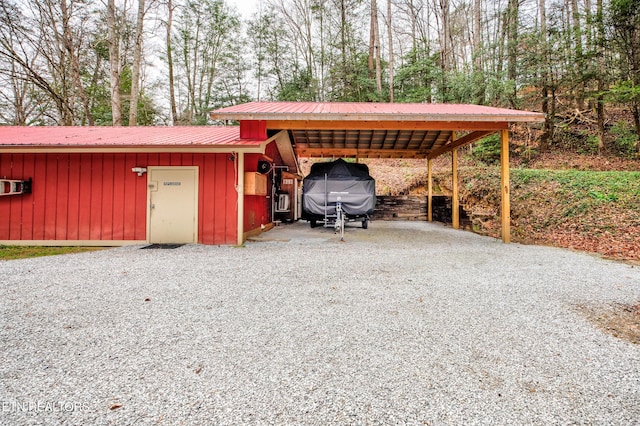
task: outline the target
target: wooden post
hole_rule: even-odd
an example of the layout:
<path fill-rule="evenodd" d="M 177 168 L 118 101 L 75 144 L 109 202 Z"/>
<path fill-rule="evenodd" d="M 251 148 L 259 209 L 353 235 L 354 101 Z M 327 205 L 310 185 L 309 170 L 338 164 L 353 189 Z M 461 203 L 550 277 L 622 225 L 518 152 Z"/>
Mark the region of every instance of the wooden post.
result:
<path fill-rule="evenodd" d="M 452 217 L 452 227 L 455 229 L 459 229 L 459 201 L 458 178 L 458 152 L 457 148 L 452 151 Z M 455 141 L 455 133 L 453 137 Z"/>
<path fill-rule="evenodd" d="M 237 195 L 237 245 L 240 246 L 244 243 L 244 152 L 235 153 L 237 165 L 236 171 L 237 175 L 237 187 L 236 189 Z"/>
<path fill-rule="evenodd" d="M 500 135 L 501 143 L 501 155 L 500 159 L 501 163 L 501 230 L 502 240 L 505 244 L 510 242 L 510 180 L 509 157 L 509 135 L 508 130 L 502 130 Z"/>
<path fill-rule="evenodd" d="M 433 209 L 432 202 L 433 188 L 432 167 L 432 163 L 431 159 L 427 159 L 428 179 L 428 185 L 427 183 L 428 191 L 427 218 L 428 222 L 433 222 Z"/>

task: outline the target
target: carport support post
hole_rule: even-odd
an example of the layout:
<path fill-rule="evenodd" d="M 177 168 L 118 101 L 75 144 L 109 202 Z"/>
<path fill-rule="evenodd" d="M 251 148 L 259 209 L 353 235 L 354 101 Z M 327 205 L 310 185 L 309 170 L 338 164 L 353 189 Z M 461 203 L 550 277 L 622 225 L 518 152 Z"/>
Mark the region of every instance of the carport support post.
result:
<path fill-rule="evenodd" d="M 510 177 L 509 160 L 509 130 L 502 130 L 500 135 L 501 149 L 501 154 L 500 158 L 501 164 L 501 230 L 502 240 L 505 244 L 510 242 Z"/>
<path fill-rule="evenodd" d="M 427 218 L 428 222 L 432 222 L 433 220 L 432 196 L 433 190 L 432 167 L 432 163 L 431 159 L 427 159 L 428 182 L 427 184 L 428 190 L 428 199 L 427 214 Z"/>
<path fill-rule="evenodd" d="M 459 202 L 458 179 L 458 153 L 457 149 L 453 149 L 452 154 L 452 227 L 455 229 L 459 229 Z M 451 139 L 455 141 L 455 132 Z"/>
<path fill-rule="evenodd" d="M 235 153 L 237 160 L 237 186 L 236 190 L 238 199 L 237 200 L 237 245 L 240 246 L 244 243 L 244 152 Z"/>

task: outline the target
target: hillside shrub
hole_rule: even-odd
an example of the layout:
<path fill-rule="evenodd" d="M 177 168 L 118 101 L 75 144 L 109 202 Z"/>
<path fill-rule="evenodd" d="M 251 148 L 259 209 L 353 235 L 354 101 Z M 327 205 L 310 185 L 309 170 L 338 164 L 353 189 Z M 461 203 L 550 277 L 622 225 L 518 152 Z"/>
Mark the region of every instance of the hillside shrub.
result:
<path fill-rule="evenodd" d="M 638 137 L 632 128 L 628 123 L 622 121 L 618 121 L 611 127 L 610 132 L 614 137 L 609 147 L 609 148 L 614 154 L 630 158 L 634 156 L 635 152 L 635 145 L 638 141 Z"/>
<path fill-rule="evenodd" d="M 474 144 L 472 154 L 474 158 L 488 165 L 499 163 L 501 151 L 500 144 L 500 138 L 499 134 L 493 134 L 486 137 Z"/>

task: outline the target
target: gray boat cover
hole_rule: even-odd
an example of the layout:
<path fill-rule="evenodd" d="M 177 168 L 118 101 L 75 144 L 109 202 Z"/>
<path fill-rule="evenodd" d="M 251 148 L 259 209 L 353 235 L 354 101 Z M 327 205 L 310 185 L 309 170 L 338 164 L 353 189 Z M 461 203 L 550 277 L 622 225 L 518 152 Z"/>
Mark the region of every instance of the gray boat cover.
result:
<path fill-rule="evenodd" d="M 375 181 L 369 174 L 368 168 L 365 164 L 351 163 L 339 159 L 335 161 L 313 164 L 309 174 L 303 181 L 303 209 L 306 214 L 320 216 L 326 215 L 335 215 L 336 201 L 341 201 L 343 211 L 349 216 L 369 215 L 373 213 L 376 204 L 375 187 Z"/>

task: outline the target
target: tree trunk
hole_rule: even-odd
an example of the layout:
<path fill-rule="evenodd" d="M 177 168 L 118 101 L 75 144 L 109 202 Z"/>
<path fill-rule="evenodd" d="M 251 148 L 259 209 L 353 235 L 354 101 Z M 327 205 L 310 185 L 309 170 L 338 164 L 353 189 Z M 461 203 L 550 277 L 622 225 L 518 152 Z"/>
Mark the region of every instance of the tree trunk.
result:
<path fill-rule="evenodd" d="M 320 2 L 319 8 L 319 12 L 320 50 L 320 86 L 319 101 L 323 102 L 326 97 L 326 80 L 325 76 L 326 60 L 325 33 L 324 17 L 325 13 L 325 9 L 324 0 Z"/>
<path fill-rule="evenodd" d="M 376 41 L 375 32 L 375 22 L 377 14 L 376 9 L 376 0 L 371 0 L 370 15 L 370 26 L 369 43 L 368 66 L 369 74 L 369 78 L 373 79 L 374 75 L 374 71 L 375 63 L 374 65 L 375 51 L 375 39 Z"/>
<path fill-rule="evenodd" d="M 597 67 L 598 71 L 597 76 L 597 85 L 596 108 L 598 135 L 598 152 L 603 153 L 605 146 L 605 120 L 604 116 L 605 112 L 604 105 L 604 92 L 606 88 L 605 79 L 604 50 L 605 36 L 603 12 L 603 0 L 597 0 L 596 23 L 596 29 L 597 33 L 596 38 L 596 45 Z"/>
<path fill-rule="evenodd" d="M 475 90 L 475 102 L 478 104 L 483 104 L 485 99 L 485 87 L 482 56 L 483 56 L 482 41 L 482 27 L 481 23 L 482 1 L 480 0 L 474 0 L 473 18 L 473 67 L 475 75 L 474 84 L 476 85 Z"/>
<path fill-rule="evenodd" d="M 347 55 L 346 50 L 346 28 L 347 24 L 346 19 L 346 9 L 345 0 L 340 0 L 341 16 L 340 26 L 341 46 L 340 45 L 341 52 L 342 72 L 343 88 L 344 91 L 343 96 L 346 96 L 347 92 L 348 82 Z"/>
<path fill-rule="evenodd" d="M 572 16 L 572 20 L 573 26 L 572 30 L 574 41 L 575 62 L 574 73 L 576 80 L 576 91 L 575 95 L 576 103 L 576 107 L 580 110 L 584 110 L 584 58 L 582 42 L 582 32 L 580 20 L 580 15 L 577 3 L 577 0 L 571 0 Z"/>
<path fill-rule="evenodd" d="M 508 0 L 508 8 L 506 12 L 508 16 L 507 25 L 507 78 L 513 82 L 513 91 L 510 97 L 510 101 L 512 108 L 516 108 L 516 92 L 517 66 L 518 40 L 519 0 Z"/>
<path fill-rule="evenodd" d="M 636 151 L 640 153 L 640 108 L 638 104 L 639 103 L 635 103 L 632 109 L 636 134 L 638 138 L 638 140 L 636 143 Z"/>
<path fill-rule="evenodd" d="M 539 0 L 540 26 L 541 57 L 543 63 L 541 68 L 542 70 L 540 78 L 542 105 L 542 111 L 545 115 L 545 120 L 542 134 L 540 138 L 539 149 L 542 153 L 549 149 L 553 137 L 554 117 L 554 112 L 552 112 L 552 106 L 550 103 L 550 70 L 551 66 L 550 61 L 549 48 L 547 36 L 546 0 Z"/>
<path fill-rule="evenodd" d="M 174 71 L 172 43 L 173 8 L 172 0 L 168 0 L 168 13 L 166 34 L 167 54 L 168 71 L 169 85 L 170 105 L 172 124 L 176 125 L 178 119 L 175 94 Z"/>
<path fill-rule="evenodd" d="M 110 69 L 111 97 L 112 121 L 113 126 L 118 126 L 122 125 L 122 120 L 120 88 L 120 61 L 119 32 L 117 26 L 115 0 L 108 0 L 107 9 L 108 42 L 109 46 Z"/>
<path fill-rule="evenodd" d="M 450 38 L 450 5 L 449 0 L 439 0 L 439 7 L 442 21 L 440 39 L 440 50 L 441 48 L 440 57 L 441 79 L 440 95 L 442 102 L 446 102 L 448 94 L 447 81 L 447 75 L 451 68 L 451 63 L 450 59 L 451 53 L 451 46 L 449 42 Z"/>
<path fill-rule="evenodd" d="M 389 56 L 389 95 L 389 100 L 392 104 L 394 101 L 394 57 L 393 40 L 392 21 L 392 17 L 391 0 L 387 0 L 388 29 Z"/>
<path fill-rule="evenodd" d="M 80 74 L 80 66 L 77 55 L 81 53 L 77 50 L 73 39 L 72 30 L 70 26 L 70 19 L 68 6 L 66 0 L 63 0 L 59 2 L 63 27 L 62 41 L 68 55 L 71 74 L 79 97 L 83 107 L 85 116 L 88 123 L 91 127 L 95 124 L 90 107 L 89 98 L 83 86 Z"/>
<path fill-rule="evenodd" d="M 441 66 L 443 71 L 449 71 L 451 68 L 450 56 L 451 52 L 450 37 L 450 5 L 449 0 L 439 0 L 439 4 L 442 22 L 442 32 L 440 36 L 441 58 Z"/>
<path fill-rule="evenodd" d="M 372 0 L 372 13 L 374 20 L 374 37 L 375 45 L 374 43 L 375 51 L 375 65 L 376 87 L 378 95 L 381 95 L 382 91 L 381 66 L 381 52 L 379 24 L 377 5 L 376 0 Z"/>
<path fill-rule="evenodd" d="M 129 111 L 129 126 L 137 126 L 138 106 L 138 101 L 140 93 L 140 80 L 142 57 L 143 31 L 144 29 L 145 4 L 145 0 L 138 0 L 138 8 L 136 25 L 132 67 L 132 75 Z"/>

